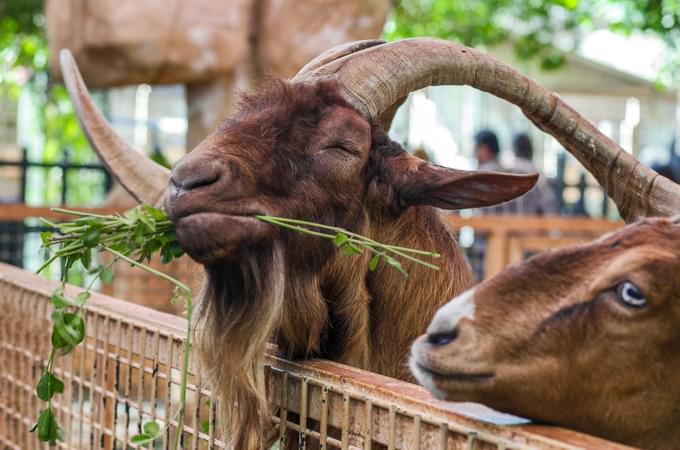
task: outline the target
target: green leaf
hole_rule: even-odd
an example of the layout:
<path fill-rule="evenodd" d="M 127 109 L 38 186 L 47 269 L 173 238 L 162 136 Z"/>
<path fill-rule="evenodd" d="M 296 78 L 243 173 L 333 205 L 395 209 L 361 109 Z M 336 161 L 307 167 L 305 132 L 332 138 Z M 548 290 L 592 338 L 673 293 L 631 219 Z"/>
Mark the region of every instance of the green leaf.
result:
<path fill-rule="evenodd" d="M 37 397 L 44 401 L 49 401 L 55 393 L 64 393 L 64 383 L 54 375 L 48 372 L 44 372 L 40 379 L 36 389 Z"/>
<path fill-rule="evenodd" d="M 100 231 L 96 229 L 91 229 L 84 234 L 82 238 L 83 242 L 86 247 L 91 248 L 95 247 L 99 244 L 101 235 Z"/>
<path fill-rule="evenodd" d="M 74 263 L 80 259 L 79 255 L 75 254 L 71 255 L 69 255 L 61 258 L 62 268 L 62 273 L 67 273 L 73 265 Z"/>
<path fill-rule="evenodd" d="M 163 264 L 167 264 L 175 258 L 178 258 L 184 254 L 184 252 L 178 242 L 174 241 L 168 241 L 161 249 L 161 257 L 162 255 L 161 261 Z"/>
<path fill-rule="evenodd" d="M 148 233 L 152 233 L 156 231 L 156 227 L 154 222 L 147 216 L 143 214 L 141 215 L 140 216 L 140 220 L 144 225 Z"/>
<path fill-rule="evenodd" d="M 379 252 L 378 254 L 374 254 L 372 258 L 370 259 L 369 264 L 368 266 L 370 271 L 375 271 L 377 267 L 380 260 L 381 255 Z"/>
<path fill-rule="evenodd" d="M 184 250 L 183 249 L 177 241 L 174 241 L 171 246 L 171 249 L 173 253 L 174 258 L 178 258 L 182 256 L 184 254 Z"/>
<path fill-rule="evenodd" d="M 336 246 L 336 247 L 340 247 L 346 243 L 349 239 L 347 235 L 341 232 L 338 232 L 333 240 L 333 241 Z"/>
<path fill-rule="evenodd" d="M 100 278 L 103 283 L 110 283 L 114 280 L 115 276 L 114 272 L 110 269 L 110 268 L 106 267 L 101 270 L 100 274 Z"/>
<path fill-rule="evenodd" d="M 362 254 L 362 251 L 351 243 L 352 242 L 347 242 L 342 247 L 342 254 L 348 256 Z"/>
<path fill-rule="evenodd" d="M 58 308 L 62 308 L 67 306 L 71 306 L 75 303 L 72 302 L 64 296 L 64 291 L 61 286 L 53 291 L 51 297 L 51 301 L 54 306 Z"/>
<path fill-rule="evenodd" d="M 136 245 L 139 246 L 143 245 L 146 240 L 145 231 L 143 227 L 144 226 L 137 226 L 133 233 L 133 239 Z"/>
<path fill-rule="evenodd" d="M 43 410 L 39 416 L 36 425 L 30 430 L 37 431 L 38 439 L 43 442 L 48 442 L 52 444 L 55 444 L 57 440 L 61 440 L 61 431 L 57 422 L 50 408 Z"/>
<path fill-rule="evenodd" d="M 155 421 L 151 421 L 146 423 L 143 426 L 143 431 L 145 435 L 156 437 L 160 434 L 161 429 L 159 424 Z"/>
<path fill-rule="evenodd" d="M 131 443 L 134 444 L 139 445 L 143 445 L 151 442 L 156 439 L 156 436 L 150 436 L 146 434 L 138 434 L 131 437 Z"/>
<path fill-rule="evenodd" d="M 145 250 L 150 254 L 152 254 L 156 252 L 162 247 L 163 243 L 160 238 L 156 238 L 146 242 L 144 246 Z"/>
<path fill-rule="evenodd" d="M 139 217 L 140 211 L 137 207 L 135 207 L 124 212 L 123 216 L 131 221 L 137 221 L 138 217 Z"/>
<path fill-rule="evenodd" d="M 167 220 L 167 215 L 161 210 L 156 208 L 149 205 L 142 205 L 142 208 L 148 213 L 156 220 L 158 221 Z"/>
<path fill-rule="evenodd" d="M 90 267 L 91 263 L 91 249 L 87 248 L 82 254 L 80 258 L 80 260 L 84 268 L 87 269 Z"/>
<path fill-rule="evenodd" d="M 83 316 L 77 313 L 65 313 L 62 311 L 56 311 L 52 314 L 53 326 L 53 336 L 55 332 L 69 345 L 76 346 L 85 338 L 85 326 Z"/>
<path fill-rule="evenodd" d="M 52 237 L 53 233 L 51 232 L 42 232 L 40 233 L 40 237 L 42 244 L 42 246 L 46 247 L 50 245 L 50 240 Z"/>
<path fill-rule="evenodd" d="M 67 341 L 65 341 L 57 331 L 53 329 L 51 339 L 52 346 L 56 349 L 60 350 L 63 354 L 69 353 L 73 348 Z"/>
<path fill-rule="evenodd" d="M 400 262 L 397 260 L 389 256 L 385 255 L 384 258 L 385 262 L 390 266 L 395 269 L 399 272 L 406 278 L 408 278 L 408 274 L 403 268 Z"/>
<path fill-rule="evenodd" d="M 90 298 L 91 294 L 89 291 L 83 291 L 76 295 L 76 296 L 75 300 L 78 305 L 84 305 L 89 298 Z"/>

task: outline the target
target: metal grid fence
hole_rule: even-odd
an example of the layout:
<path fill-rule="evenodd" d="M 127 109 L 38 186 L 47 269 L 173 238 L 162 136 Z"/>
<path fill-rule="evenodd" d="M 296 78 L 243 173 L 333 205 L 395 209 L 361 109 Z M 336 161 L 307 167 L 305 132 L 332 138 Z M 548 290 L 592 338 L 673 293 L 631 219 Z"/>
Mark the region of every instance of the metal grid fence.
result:
<path fill-rule="evenodd" d="M 485 423 L 462 414 L 465 406 L 435 401 L 420 387 L 327 361 L 290 362 L 271 354 L 268 358 L 268 393 L 274 412 L 273 432 L 278 436 L 280 449 L 286 448 L 287 439 L 298 449 L 314 448 L 320 442 L 323 449 L 514 449 L 621 449 L 625 447 L 567 430 L 537 425 L 501 426 Z M 141 448 L 131 443 L 130 437 L 141 430 L 142 421 L 156 418 L 171 425 L 161 441 L 142 448 L 168 448 L 179 426 L 173 416 L 178 396 L 180 358 L 185 323 L 184 319 L 95 293 L 85 310 L 88 335 L 82 349 L 57 360 L 57 373 L 65 382 L 65 392 L 55 397 L 58 421 L 64 426 L 63 442 L 57 443 L 60 449 L 120 449 Z M 34 389 L 48 354 L 51 304 L 48 297 L 56 284 L 8 265 L 0 265 L 0 449 L 29 449 L 44 448 L 28 430 L 38 415 L 41 404 L 35 397 Z M 183 449 L 224 448 L 215 431 L 215 401 L 206 390 L 192 363 L 187 415 L 182 428 Z"/>

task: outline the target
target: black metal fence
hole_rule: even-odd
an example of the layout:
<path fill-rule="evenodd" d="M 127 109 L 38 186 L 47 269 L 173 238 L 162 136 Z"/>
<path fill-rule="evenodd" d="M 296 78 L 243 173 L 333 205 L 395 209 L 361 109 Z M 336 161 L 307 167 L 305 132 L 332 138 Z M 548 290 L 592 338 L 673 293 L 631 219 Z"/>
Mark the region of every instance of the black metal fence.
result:
<path fill-rule="evenodd" d="M 17 167 L 20 171 L 20 195 L 17 203 L 25 203 L 27 190 L 27 178 L 28 170 L 33 168 L 52 169 L 59 169 L 61 172 L 61 183 L 60 194 L 61 204 L 66 204 L 68 195 L 69 177 L 75 172 L 83 170 L 96 171 L 104 173 L 104 188 L 107 193 L 110 189 L 112 184 L 112 178 L 106 167 L 100 164 L 88 164 L 74 163 L 70 161 L 70 152 L 65 150 L 60 161 L 56 162 L 46 162 L 30 161 L 28 158 L 28 152 L 25 147 L 22 151 L 22 157 L 19 161 L 5 160 L 0 160 L 0 168 L 7 167 Z"/>
<path fill-rule="evenodd" d="M 609 218 L 610 208 L 612 206 L 605 190 L 600 185 L 589 185 L 587 172 L 583 169 L 581 169 L 578 180 L 575 184 L 568 183 L 565 178 L 567 161 L 567 154 L 563 152 L 558 155 L 557 166 L 557 175 L 554 182 L 555 193 L 559 202 L 561 215 L 566 216 L 582 216 L 586 217 L 591 216 L 586 205 L 586 200 L 587 192 L 592 191 L 597 191 L 601 193 L 602 198 L 599 203 L 599 206 L 593 215 L 597 217 L 605 218 Z M 578 193 L 575 201 L 567 202 L 565 193 L 570 189 L 576 189 Z"/>
<path fill-rule="evenodd" d="M 69 178 L 84 170 L 100 172 L 104 175 L 104 191 L 108 193 L 112 184 L 112 178 L 106 167 L 100 164 L 86 164 L 74 163 L 69 160 L 69 151 L 64 151 L 61 160 L 57 162 L 38 162 L 29 160 L 27 149 L 23 149 L 21 160 L 0 160 L 0 168 L 9 167 L 16 167 L 19 171 L 19 198 L 5 200 L 4 203 L 11 203 L 22 204 L 26 202 L 28 189 L 28 171 L 35 168 L 41 168 L 45 170 L 60 170 L 60 202 L 63 206 L 68 203 Z M 41 260 L 43 255 L 27 255 L 25 246 L 28 236 L 33 236 L 37 239 L 38 234 L 46 229 L 34 220 L 9 220 L 0 216 L 0 261 L 20 267 L 25 267 L 25 256 L 31 256 Z"/>

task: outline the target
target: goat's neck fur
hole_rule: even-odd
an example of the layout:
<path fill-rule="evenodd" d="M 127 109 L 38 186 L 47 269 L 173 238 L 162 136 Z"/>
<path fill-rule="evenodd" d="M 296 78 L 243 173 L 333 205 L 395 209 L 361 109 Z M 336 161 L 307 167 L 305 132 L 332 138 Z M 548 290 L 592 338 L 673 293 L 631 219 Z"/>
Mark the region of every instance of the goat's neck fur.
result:
<path fill-rule="evenodd" d="M 395 220 L 389 220 L 379 217 L 371 221 L 371 235 L 375 240 L 405 247 L 415 248 L 440 253 L 440 258 L 426 260 L 439 266 L 438 271 L 401 259 L 403 267 L 409 274 L 408 280 L 388 266 L 381 265 L 376 271 L 367 275 L 366 284 L 371 296 L 371 348 L 374 355 L 370 369 L 386 375 L 409 380 L 411 376 L 407 368 L 406 360 L 411 344 L 420 334 L 424 333 L 431 318 L 437 309 L 459 293 L 470 287 L 473 281 L 470 270 L 453 235 L 442 222 L 436 209 L 427 206 L 409 208 Z"/>
<path fill-rule="evenodd" d="M 375 272 L 368 271 L 369 254 L 349 257 L 336 253 L 326 261 L 319 272 L 305 276 L 297 272 L 287 274 L 282 318 L 276 342 L 287 357 L 322 357 L 398 378 L 410 378 L 406 363 L 409 348 L 413 340 L 425 331 L 430 318 L 439 307 L 471 285 L 472 279 L 469 269 L 451 233 L 445 228 L 436 210 L 430 207 L 415 207 L 407 210 L 397 218 L 391 217 L 366 218 L 361 233 L 381 242 L 438 252 L 442 257 L 431 261 L 441 267 L 438 271 L 401 259 L 404 267 L 409 273 L 409 281 L 395 270 L 381 263 Z"/>
<path fill-rule="evenodd" d="M 231 400 L 220 405 L 220 422 L 226 438 L 234 448 L 264 448 L 268 439 L 262 431 L 268 429 L 269 413 L 265 396 L 264 357 L 268 340 L 273 338 L 286 357 L 323 357 L 398 378 L 409 378 L 406 360 L 411 342 L 425 331 L 429 319 L 440 306 L 471 284 L 470 273 L 453 237 L 441 222 L 436 211 L 429 207 L 413 207 L 393 220 L 366 218 L 361 232 L 381 242 L 439 252 L 442 256 L 435 261 L 441 270 L 436 271 L 402 260 L 403 266 L 410 273 L 408 281 L 392 268 L 381 264 L 375 272 L 369 272 L 367 266 L 371 255 L 348 257 L 335 252 L 323 262 L 321 271 L 301 270 L 279 246 L 244 257 L 242 262 L 217 269 L 208 269 L 208 280 L 204 288 L 200 305 L 197 344 L 209 377 L 218 397 Z"/>

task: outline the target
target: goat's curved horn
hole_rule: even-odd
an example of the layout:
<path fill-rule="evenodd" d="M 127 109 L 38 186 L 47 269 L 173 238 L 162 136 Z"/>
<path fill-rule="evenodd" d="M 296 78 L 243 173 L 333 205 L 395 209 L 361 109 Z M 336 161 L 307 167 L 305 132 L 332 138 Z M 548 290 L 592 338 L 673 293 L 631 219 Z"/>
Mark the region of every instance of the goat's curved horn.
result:
<path fill-rule="evenodd" d="M 299 71 L 296 77 L 303 77 L 308 73 L 312 72 L 322 66 L 340 58 L 357 52 L 362 50 L 380 45 L 385 44 L 385 40 L 375 39 L 355 41 L 335 46 L 321 53 L 306 64 Z"/>
<path fill-rule="evenodd" d="M 365 40 L 355 41 L 335 46 L 321 53 L 301 68 L 295 77 L 295 80 L 303 80 L 309 75 L 313 76 L 315 70 L 333 61 L 368 48 L 370 48 L 385 44 L 386 41 L 378 39 Z M 383 129 L 387 130 L 390 128 L 392 120 L 399 106 L 402 104 L 406 97 L 396 102 L 391 107 L 379 114 L 378 120 Z"/>
<path fill-rule="evenodd" d="M 331 78 L 339 81 L 349 102 L 370 117 L 381 118 L 410 92 L 431 85 L 448 85 L 465 84 L 498 96 L 520 107 L 525 115 L 540 128 L 553 136 L 591 172 L 615 202 L 623 218 L 628 222 L 642 216 L 670 216 L 680 212 L 680 186 L 641 164 L 598 130 L 558 97 L 514 69 L 475 50 L 446 41 L 424 38 L 417 38 L 373 46 L 333 60 L 298 77 L 305 79 Z"/>
<path fill-rule="evenodd" d="M 72 55 L 69 50 L 63 49 L 60 53 L 60 62 L 63 78 L 80 124 L 91 146 L 95 150 L 114 176 L 133 197 L 140 202 L 158 206 L 162 205 L 170 174 L 169 170 L 156 163 L 130 146 L 116 133 L 97 108 L 90 95 Z"/>

